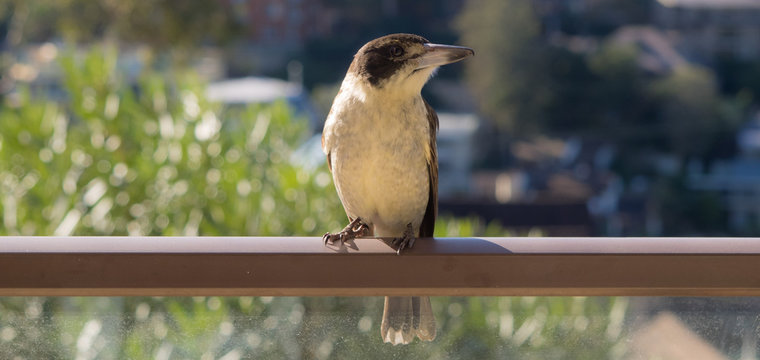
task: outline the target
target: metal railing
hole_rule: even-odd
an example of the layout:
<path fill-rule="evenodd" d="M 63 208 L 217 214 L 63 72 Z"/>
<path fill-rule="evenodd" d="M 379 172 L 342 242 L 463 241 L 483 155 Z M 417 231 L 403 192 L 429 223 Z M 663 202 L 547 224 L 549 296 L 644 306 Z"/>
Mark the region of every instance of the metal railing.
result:
<path fill-rule="evenodd" d="M 343 246 L 324 246 L 317 237 L 0 237 L 0 296 L 69 296 L 92 295 L 104 296 L 159 295 L 355 296 L 396 295 L 551 295 L 574 296 L 596 295 L 613 296 L 727 296 L 760 295 L 760 238 L 451 238 L 419 239 L 413 248 L 399 255 L 381 239 L 362 238 Z"/>

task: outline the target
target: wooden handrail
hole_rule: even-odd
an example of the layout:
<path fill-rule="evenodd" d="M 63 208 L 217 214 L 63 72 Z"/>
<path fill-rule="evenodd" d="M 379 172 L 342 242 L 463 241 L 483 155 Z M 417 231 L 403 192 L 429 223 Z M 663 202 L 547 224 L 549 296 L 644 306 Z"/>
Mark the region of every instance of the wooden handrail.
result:
<path fill-rule="evenodd" d="M 382 239 L 362 238 L 344 246 L 324 246 L 318 237 L 11 237 L 0 237 L 0 296 L 88 296 L 248 295 L 267 296 L 492 295 L 639 296 L 760 296 L 760 238 L 453 238 L 419 239 L 413 248 L 399 255 Z"/>

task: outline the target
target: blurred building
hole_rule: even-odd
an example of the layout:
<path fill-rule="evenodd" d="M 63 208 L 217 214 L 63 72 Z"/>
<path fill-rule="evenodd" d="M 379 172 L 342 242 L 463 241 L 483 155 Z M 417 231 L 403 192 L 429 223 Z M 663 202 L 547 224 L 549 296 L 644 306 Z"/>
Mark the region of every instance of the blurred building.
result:
<path fill-rule="evenodd" d="M 315 131 L 321 122 L 309 99 L 308 94 L 301 84 L 274 78 L 260 77 L 247 77 L 243 78 L 222 80 L 209 84 L 206 90 L 206 96 L 208 100 L 230 105 L 259 104 L 266 104 L 281 100 L 286 101 L 296 113 L 309 119 L 310 128 Z"/>
<path fill-rule="evenodd" d="M 298 99 L 304 97 L 304 91 L 300 85 L 288 82 L 280 79 L 261 77 L 248 77 L 236 79 L 228 79 L 211 83 L 206 90 L 207 100 L 229 104 L 270 103 L 282 99 Z"/>
<path fill-rule="evenodd" d="M 244 0 L 231 2 L 237 16 L 237 21 L 243 25 L 247 31 L 245 41 L 228 49 L 227 60 L 228 66 L 234 75 L 257 73 L 266 74 L 282 71 L 284 65 L 292 59 L 294 54 L 301 50 L 308 40 L 318 37 L 332 36 L 331 30 L 340 12 L 325 6 L 323 1 L 317 0 Z"/>
<path fill-rule="evenodd" d="M 495 220 L 507 228 L 521 230 L 540 228 L 548 235 L 561 236 L 579 236 L 604 235 L 612 236 L 635 235 L 659 235 L 660 227 L 649 201 L 649 184 L 646 178 L 640 177 L 627 186 L 610 168 L 616 150 L 610 144 L 572 139 L 540 138 L 513 142 L 510 151 L 514 159 L 512 168 L 500 170 L 477 171 L 472 174 L 471 193 L 453 198 L 441 198 L 440 213 L 461 216 L 478 216 L 488 221 Z"/>
<path fill-rule="evenodd" d="M 506 229 L 520 233 L 529 233 L 534 230 L 539 230 L 542 236 L 591 236 L 595 235 L 593 219 L 591 217 L 585 204 L 581 202 L 569 203 L 502 203 L 473 199 L 453 199 L 439 201 L 439 213 L 459 217 L 477 217 L 487 223 L 496 222 Z"/>
<path fill-rule="evenodd" d="M 437 138 L 439 173 L 439 188 L 438 193 L 440 198 L 451 198 L 471 193 L 471 176 L 474 163 L 477 159 L 478 141 L 476 135 L 480 122 L 476 115 L 472 114 L 438 113 L 439 123 L 439 130 Z"/>
<path fill-rule="evenodd" d="M 0 77 L 0 94 L 12 93 L 16 88 L 17 84 L 24 84 L 29 87 L 32 91 L 44 94 L 54 99 L 62 99 L 65 95 L 62 90 L 60 84 L 60 69 L 54 65 L 60 53 L 58 45 L 51 43 L 45 43 L 43 44 L 27 44 L 17 48 L 14 53 L 6 54 L 10 63 L 7 69 L 7 73 Z"/>
<path fill-rule="evenodd" d="M 711 64 L 719 57 L 728 57 L 744 60 L 751 60 L 760 58 L 760 1 L 752 0 L 657 0 L 653 10 L 653 21 L 656 26 L 676 38 L 676 46 L 683 55 L 692 60 L 704 63 Z"/>
<path fill-rule="evenodd" d="M 329 34 L 337 14 L 323 5 L 323 1 L 287 0 L 256 0 L 254 1 L 235 1 L 233 6 L 249 32 L 248 37 L 253 42 L 261 44 L 292 44 L 301 45 L 310 38 Z"/>
<path fill-rule="evenodd" d="M 741 233 L 746 231 L 760 228 L 760 111 L 749 121 L 742 128 L 736 136 L 740 152 L 736 158 L 716 161 L 707 169 L 703 169 L 702 165 L 694 162 L 688 169 L 690 188 L 699 191 L 709 191 L 718 194 L 726 209 L 730 230 Z"/>

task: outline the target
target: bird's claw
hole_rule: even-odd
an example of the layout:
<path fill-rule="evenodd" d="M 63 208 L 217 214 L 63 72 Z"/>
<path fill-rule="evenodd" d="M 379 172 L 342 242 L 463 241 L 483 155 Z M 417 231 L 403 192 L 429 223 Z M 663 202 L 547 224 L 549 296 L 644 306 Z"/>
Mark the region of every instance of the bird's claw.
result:
<path fill-rule="evenodd" d="M 407 248 L 412 248 L 414 244 L 416 239 L 413 233 L 412 227 L 411 223 L 407 225 L 407 228 L 402 237 L 392 239 L 392 244 L 397 247 L 396 251 L 399 256 L 403 250 Z"/>
<path fill-rule="evenodd" d="M 369 229 L 367 225 L 362 222 L 360 218 L 357 218 L 352 221 L 343 229 L 339 232 L 334 234 L 327 232 L 322 238 L 324 245 L 332 244 L 338 241 L 342 244 L 346 242 L 354 239 L 361 236 L 366 235 Z"/>

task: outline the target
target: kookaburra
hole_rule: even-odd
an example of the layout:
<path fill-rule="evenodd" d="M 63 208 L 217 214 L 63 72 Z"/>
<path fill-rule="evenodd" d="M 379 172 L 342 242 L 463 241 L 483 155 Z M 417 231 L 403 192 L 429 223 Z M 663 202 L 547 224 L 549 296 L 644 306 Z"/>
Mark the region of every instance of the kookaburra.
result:
<path fill-rule="evenodd" d="M 439 66 L 458 61 L 475 54 L 471 48 L 434 44 L 422 37 L 410 34 L 392 34 L 373 40 L 361 47 L 354 57 L 331 108 L 323 130 L 322 145 L 337 191 L 350 222 L 341 232 L 324 236 L 325 243 L 342 242 L 364 235 L 392 238 L 398 252 L 413 246 L 416 237 L 432 237 L 437 213 L 437 196 L 438 174 L 436 139 L 438 120 L 436 113 L 421 96 L 421 89 Z M 396 344 L 407 344 L 417 336 L 423 340 L 435 339 L 436 327 L 429 297 L 386 297 L 381 332 L 384 341 Z M 404 269 L 388 269 L 389 276 L 403 276 Z"/>

